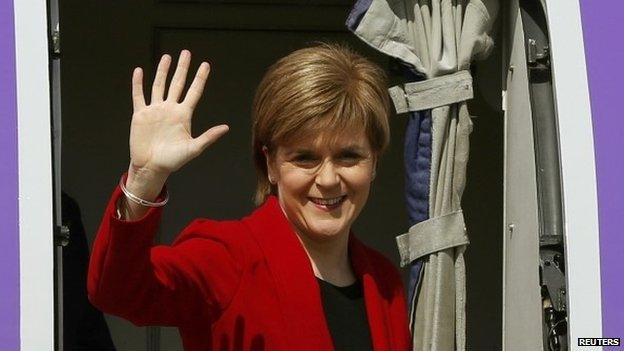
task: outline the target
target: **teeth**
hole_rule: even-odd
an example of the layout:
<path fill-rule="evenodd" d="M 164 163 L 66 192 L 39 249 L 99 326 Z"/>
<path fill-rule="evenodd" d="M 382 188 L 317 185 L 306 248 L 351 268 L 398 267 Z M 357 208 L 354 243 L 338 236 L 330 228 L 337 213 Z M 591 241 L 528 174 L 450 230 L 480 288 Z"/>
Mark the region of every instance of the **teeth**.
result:
<path fill-rule="evenodd" d="M 318 204 L 323 205 L 334 205 L 340 202 L 343 198 L 343 196 L 340 197 L 332 199 L 325 199 L 313 198 L 312 201 Z"/>

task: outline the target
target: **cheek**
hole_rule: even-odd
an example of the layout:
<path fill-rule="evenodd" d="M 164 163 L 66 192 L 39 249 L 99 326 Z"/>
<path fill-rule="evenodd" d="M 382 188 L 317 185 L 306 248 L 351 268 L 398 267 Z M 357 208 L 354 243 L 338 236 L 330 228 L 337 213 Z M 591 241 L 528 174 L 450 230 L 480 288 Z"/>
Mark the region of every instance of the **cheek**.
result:
<path fill-rule="evenodd" d="M 305 175 L 300 172 L 295 171 L 287 169 L 281 169 L 279 173 L 278 187 L 284 195 L 294 196 L 292 195 L 299 195 L 299 193 L 307 193 L 310 187 L 313 182 L 313 178 Z"/>
<path fill-rule="evenodd" d="M 368 166 L 364 166 L 356 168 L 347 170 L 344 175 L 345 181 L 349 183 L 352 187 L 361 188 L 366 188 L 370 187 L 371 182 L 373 178 L 372 177 L 372 169 Z"/>
<path fill-rule="evenodd" d="M 367 200 L 370 190 L 372 178 L 371 172 L 367 169 L 368 170 L 361 170 L 356 172 L 352 172 L 343 178 L 346 182 L 348 191 L 351 193 L 352 198 L 356 204 L 356 205 Z"/>

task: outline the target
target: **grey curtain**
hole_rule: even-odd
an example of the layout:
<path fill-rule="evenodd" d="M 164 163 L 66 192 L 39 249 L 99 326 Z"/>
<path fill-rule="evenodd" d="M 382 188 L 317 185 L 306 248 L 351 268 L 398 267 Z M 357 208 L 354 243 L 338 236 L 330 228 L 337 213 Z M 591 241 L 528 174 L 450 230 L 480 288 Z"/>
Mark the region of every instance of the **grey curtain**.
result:
<path fill-rule="evenodd" d="M 393 0 L 361 0 L 355 4 L 347 20 L 347 26 L 360 38 L 376 49 L 399 60 L 414 79 L 398 86 L 392 87 L 389 91 L 398 113 L 408 113 L 423 126 L 428 126 L 427 152 L 427 169 L 406 170 L 409 172 L 424 172 L 428 177 L 428 186 L 419 188 L 426 189 L 426 217 L 415 221 L 406 234 L 396 237 L 403 265 L 411 264 L 412 273 L 410 318 L 415 350 L 465 350 L 465 272 L 464 253 L 468 240 L 461 208 L 461 199 L 465 184 L 466 165 L 469 153 L 469 136 L 473 127 L 465 102 L 472 98 L 472 81 L 469 70 L 472 60 L 486 57 L 494 44 L 489 33 L 498 11 L 498 1 L 494 0 Z M 418 185 L 407 183 L 407 190 Z M 430 117 L 429 125 L 422 121 Z M 422 133 L 422 127 L 413 129 Z M 406 179 L 419 178 L 407 176 Z"/>

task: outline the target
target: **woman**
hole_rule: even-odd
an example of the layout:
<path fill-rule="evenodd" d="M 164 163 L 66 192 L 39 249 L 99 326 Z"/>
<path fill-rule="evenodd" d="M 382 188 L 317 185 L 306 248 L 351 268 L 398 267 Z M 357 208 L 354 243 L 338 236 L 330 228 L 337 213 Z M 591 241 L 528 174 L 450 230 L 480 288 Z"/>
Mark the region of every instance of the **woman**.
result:
<path fill-rule="evenodd" d="M 167 195 L 164 185 L 169 175 L 191 160 L 228 131 L 227 125 L 214 126 L 195 139 L 190 136 L 191 115 L 202 93 L 209 71 L 208 63 L 201 64 L 185 97 L 181 98 L 191 54 L 186 50 L 181 53 L 165 99 L 164 92 L 171 58 L 165 54 L 159 63 L 151 93 L 151 104 L 146 106 L 142 86 L 142 70 L 138 68 L 133 72 L 132 89 L 134 110 L 130 135 L 131 162 L 127 173 L 113 193 L 98 231 L 89 268 L 88 289 L 91 301 L 104 311 L 127 319 L 138 325 L 167 325 L 179 327 L 185 350 L 408 350 L 410 342 L 402 282 L 397 271 L 389 261 L 354 237 L 350 228 L 366 202 L 378 159 L 388 143 L 388 100 L 383 72 L 372 63 L 344 47 L 323 44 L 293 52 L 273 65 L 260 83 L 253 104 L 253 149 L 258 177 L 256 201 L 259 206 L 251 215 L 235 221 L 195 220 L 186 227 L 171 246 L 151 246 Z"/>

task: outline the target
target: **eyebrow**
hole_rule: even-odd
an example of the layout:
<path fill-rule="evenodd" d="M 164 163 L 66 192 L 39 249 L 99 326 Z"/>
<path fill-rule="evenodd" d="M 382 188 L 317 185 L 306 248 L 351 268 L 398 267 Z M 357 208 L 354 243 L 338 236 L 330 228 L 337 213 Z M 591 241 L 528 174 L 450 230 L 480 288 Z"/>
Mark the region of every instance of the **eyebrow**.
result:
<path fill-rule="evenodd" d="M 349 152 L 362 153 L 364 152 L 364 148 L 356 144 L 352 144 L 341 148 L 340 147 L 339 152 Z M 299 148 L 294 150 L 287 152 L 287 154 L 313 154 L 316 152 L 312 149 L 308 148 Z"/>
<path fill-rule="evenodd" d="M 364 148 L 361 147 L 357 145 L 351 145 L 340 149 L 339 153 L 340 152 L 347 152 L 359 154 L 364 154 L 365 152 Z"/>

